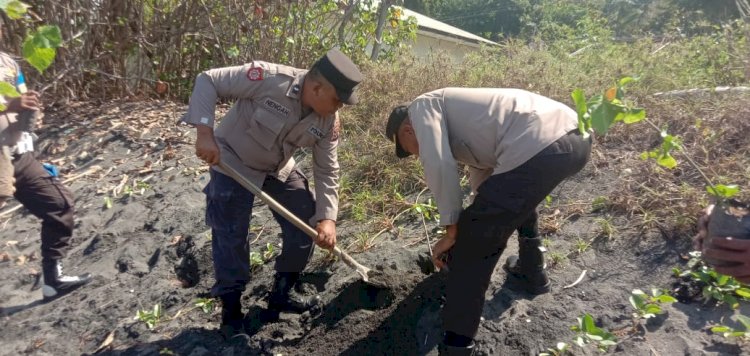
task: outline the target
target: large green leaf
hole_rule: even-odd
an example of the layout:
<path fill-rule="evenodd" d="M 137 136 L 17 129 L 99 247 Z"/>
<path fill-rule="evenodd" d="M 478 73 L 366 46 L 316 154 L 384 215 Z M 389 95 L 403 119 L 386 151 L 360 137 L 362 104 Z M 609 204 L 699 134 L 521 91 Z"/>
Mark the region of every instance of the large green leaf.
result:
<path fill-rule="evenodd" d="M 677 161 L 668 152 L 666 153 L 661 153 L 657 159 L 657 164 L 661 166 L 666 168 L 671 169 L 675 168 L 677 165 Z"/>
<path fill-rule="evenodd" d="M 20 96 L 20 94 L 12 84 L 5 82 L 0 82 L 0 96 L 7 97 L 11 97 L 11 98 Z"/>
<path fill-rule="evenodd" d="M 62 36 L 59 27 L 52 25 L 45 25 L 37 28 L 36 37 L 39 42 L 39 47 L 48 48 L 59 48 L 62 44 Z"/>
<path fill-rule="evenodd" d="M 0 9 L 2 9 L 10 19 L 14 20 L 21 19 L 25 14 L 30 6 L 20 1 L 14 0 L 0 0 Z"/>
<path fill-rule="evenodd" d="M 40 26 L 34 31 L 28 34 L 22 46 L 22 53 L 25 59 L 35 68 L 41 73 L 53 63 L 56 55 L 56 48 L 60 47 L 62 43 L 62 37 L 58 26 Z"/>
<path fill-rule="evenodd" d="M 613 122 L 615 118 L 618 113 L 615 106 L 608 102 L 604 101 L 597 105 L 592 109 L 591 113 L 591 124 L 594 129 L 597 133 L 601 135 L 605 135 Z"/>
<path fill-rule="evenodd" d="M 705 186 L 708 193 L 717 197 L 726 198 L 730 198 L 734 196 L 739 193 L 740 189 L 737 185 L 717 185 L 713 188 L 710 186 Z"/>
<path fill-rule="evenodd" d="M 646 115 L 645 110 L 641 108 L 635 108 L 637 109 L 632 109 L 625 113 L 623 113 L 622 120 L 625 124 L 630 124 L 639 122 L 645 119 Z"/>
<path fill-rule="evenodd" d="M 745 328 L 747 332 L 750 332 L 750 317 L 745 316 L 740 314 L 738 314 L 737 316 L 736 314 L 736 319 L 741 323 L 742 323 Z"/>
<path fill-rule="evenodd" d="M 582 331 L 589 333 L 594 332 L 598 329 L 595 325 L 593 318 L 590 314 L 586 314 L 583 316 L 582 325 Z"/>
<path fill-rule="evenodd" d="M 52 48 L 42 48 L 34 47 L 26 48 L 24 45 L 23 54 L 25 59 L 36 69 L 41 73 L 49 67 L 54 61 L 56 54 L 56 50 Z"/>

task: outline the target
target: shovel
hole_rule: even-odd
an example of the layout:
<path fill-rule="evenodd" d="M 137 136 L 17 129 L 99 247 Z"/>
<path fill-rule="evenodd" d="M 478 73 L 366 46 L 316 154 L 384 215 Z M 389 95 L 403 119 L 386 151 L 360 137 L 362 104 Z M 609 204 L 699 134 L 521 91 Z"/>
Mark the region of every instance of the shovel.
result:
<path fill-rule="evenodd" d="M 217 166 L 235 180 L 252 193 L 259 198 L 270 207 L 308 235 L 313 240 L 318 235 L 317 231 L 304 222 L 263 191 L 233 168 L 221 161 Z M 376 277 L 378 272 L 370 269 L 359 263 L 337 246 L 334 246 L 333 253 L 361 276 L 363 281 L 368 284 L 379 287 L 387 287 L 387 284 L 381 281 L 371 280 L 371 278 Z"/>

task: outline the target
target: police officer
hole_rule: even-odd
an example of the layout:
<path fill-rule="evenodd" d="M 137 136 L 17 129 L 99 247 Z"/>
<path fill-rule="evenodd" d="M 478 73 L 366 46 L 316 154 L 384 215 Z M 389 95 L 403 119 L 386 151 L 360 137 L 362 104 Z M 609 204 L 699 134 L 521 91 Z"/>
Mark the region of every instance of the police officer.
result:
<path fill-rule="evenodd" d="M 338 207 L 339 167 L 337 156 L 340 128 L 337 111 L 344 104 L 354 104 L 358 101 L 354 89 L 363 77 L 355 64 L 341 52 L 333 49 L 316 62 L 309 71 L 278 64 L 256 61 L 240 66 L 208 70 L 197 76 L 188 111 L 183 120 L 197 128 L 196 155 L 211 166 L 222 161 L 236 169 L 302 220 L 310 223 L 318 233 L 314 242 L 323 248 L 332 249 L 336 242 L 336 223 Z M 241 331 L 242 319 L 240 297 L 249 277 L 249 256 L 247 235 L 254 196 L 217 167 L 211 167 L 210 181 L 204 190 L 207 198 L 206 220 L 212 231 L 212 250 L 216 282 L 211 291 L 223 301 L 222 330 L 227 337 Z M 283 233 L 283 248 L 276 261 L 274 284 L 268 299 L 268 309 L 277 315 L 280 310 L 300 310 L 309 306 L 310 301 L 293 298 L 290 293 L 312 254 L 312 240 L 303 232 L 277 213 L 272 212 Z M 293 154 L 301 147 L 312 147 L 315 196 L 311 194 L 307 178 L 296 168 Z M 220 97 L 238 99 L 214 131 L 214 115 L 216 99 Z"/>
<path fill-rule="evenodd" d="M 65 256 L 74 227 L 74 200 L 72 194 L 60 181 L 57 176 L 52 176 L 34 156 L 34 137 L 31 131 L 35 125 L 36 116 L 40 107 L 39 94 L 33 91 L 27 91 L 23 74 L 17 63 L 8 54 L 0 52 L 0 81 L 12 84 L 22 95 L 14 98 L 2 98 L 6 106 L 6 110 L 0 113 L 0 145 L 11 160 L 12 169 L 5 165 L 10 162 L 5 160 L 1 163 L 3 172 L 13 174 L 15 181 L 3 180 L 3 183 L 14 183 L 12 195 L 34 215 L 42 220 L 41 239 L 43 281 L 42 292 L 44 301 L 50 301 L 72 291 L 89 282 L 92 277 L 88 273 L 73 276 L 64 274 L 61 261 Z"/>
<path fill-rule="evenodd" d="M 587 161 L 590 153 L 590 140 L 582 138 L 577 127 L 577 113 L 563 104 L 530 92 L 514 89 L 472 88 L 445 88 L 423 94 L 409 104 L 397 106 L 388 117 L 386 136 L 395 143 L 397 157 L 417 156 L 422 163 L 427 184 L 435 197 L 441 221 L 447 232 L 433 247 L 433 263 L 439 268 L 450 267 L 446 289 L 446 302 L 443 313 L 444 339 L 439 348 L 442 354 L 471 354 L 490 278 L 511 234 L 517 230 L 519 234 L 519 257 L 510 257 L 504 267 L 515 285 L 535 295 L 549 291 L 549 280 L 543 268 L 544 264 L 537 224 L 536 206 L 564 179 L 581 170 Z M 462 208 L 462 198 L 457 165 L 458 161 L 468 166 L 470 186 L 473 192 L 473 202 L 466 209 Z"/>

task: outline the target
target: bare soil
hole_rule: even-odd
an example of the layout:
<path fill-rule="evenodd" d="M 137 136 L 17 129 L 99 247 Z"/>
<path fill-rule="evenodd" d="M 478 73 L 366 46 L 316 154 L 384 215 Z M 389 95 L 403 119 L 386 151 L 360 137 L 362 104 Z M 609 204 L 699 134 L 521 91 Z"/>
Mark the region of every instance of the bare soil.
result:
<path fill-rule="evenodd" d="M 363 283 L 353 271 L 318 250 L 296 293 L 319 296 L 323 303 L 319 309 L 301 314 L 282 314 L 280 321 L 265 324 L 258 321 L 274 273 L 270 261 L 256 267 L 242 299 L 250 332 L 225 342 L 217 332 L 220 309 L 207 313 L 194 306 L 196 298 L 206 298 L 213 280 L 208 227 L 204 224 L 204 196 L 201 191 L 208 178 L 206 170 L 193 156 L 191 129 L 173 124 L 186 107 L 166 102 L 118 103 L 78 103 L 49 108 L 39 142 L 40 161 L 56 163 L 76 196 L 77 212 L 76 231 L 65 267 L 71 273 L 87 271 L 97 275 L 91 284 L 51 303 L 41 303 L 39 249 L 39 221 L 23 209 L 0 217 L 0 320 L 0 354 L 66 355 L 79 354 L 136 355 L 244 355 L 248 354 L 331 355 L 437 355 L 445 273 L 429 273 L 422 262 L 427 248 L 421 221 L 414 216 L 399 221 L 400 234 L 385 233 L 376 240 L 376 246 L 353 256 L 360 262 L 382 272 L 391 288 L 376 288 Z M 729 317 L 737 313 L 750 314 L 747 302 L 734 312 L 727 306 L 700 302 L 700 287 L 673 278 L 672 267 L 684 267 L 690 236 L 671 236 L 656 230 L 629 229 L 628 217 L 591 211 L 590 203 L 596 196 L 609 194 L 627 162 L 607 167 L 590 166 L 553 193 L 553 202 L 542 210 L 548 235 L 548 263 L 553 286 L 551 293 L 534 297 L 505 288 L 506 275 L 498 265 L 488 291 L 477 341 L 478 355 L 535 355 L 561 341 L 571 343 L 575 333 L 569 329 L 583 312 L 595 316 L 598 325 L 616 333 L 620 342 L 607 352 L 628 355 L 737 355 L 750 352 L 748 345 L 713 334 L 707 328 L 717 322 L 737 326 Z M 675 290 L 681 301 L 666 307 L 667 315 L 634 324 L 628 298 L 632 289 L 653 287 Z M 267 208 L 256 202 L 251 235 L 251 249 L 262 254 L 270 243 L 278 248 L 280 231 Z M 158 303 L 165 313 L 153 330 L 134 318 L 137 310 L 151 310 Z M 339 228 L 340 247 L 354 247 L 359 227 L 343 218 Z M 600 218 L 609 220 L 616 231 L 610 238 L 602 237 Z M 597 354 L 595 347 L 573 348 L 575 354 Z M 514 236 L 505 255 L 516 252 Z M 585 276 L 579 284 L 565 289 L 585 271 Z M 345 136 L 342 150 L 350 143 Z M 147 183 L 134 186 L 135 179 Z"/>

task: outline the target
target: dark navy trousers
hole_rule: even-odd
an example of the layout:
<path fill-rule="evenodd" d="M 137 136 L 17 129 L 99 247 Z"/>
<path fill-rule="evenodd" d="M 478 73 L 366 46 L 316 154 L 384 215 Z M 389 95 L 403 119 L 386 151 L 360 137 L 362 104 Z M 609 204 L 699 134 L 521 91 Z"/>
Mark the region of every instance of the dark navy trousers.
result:
<path fill-rule="evenodd" d="M 450 252 L 449 271 L 446 286 L 446 301 L 443 311 L 443 330 L 472 339 L 476 336 L 491 276 L 510 236 L 517 230 L 523 235 L 534 235 L 537 228 L 536 206 L 562 181 L 580 171 L 588 161 L 591 149 L 591 139 L 584 139 L 574 130 L 556 141 L 520 166 L 508 172 L 493 175 L 480 185 L 473 203 L 459 215 L 456 242 Z"/>
<path fill-rule="evenodd" d="M 209 182 L 204 189 L 206 196 L 206 221 L 212 232 L 212 255 L 216 282 L 212 289 L 212 295 L 219 296 L 234 291 L 243 291 L 249 279 L 249 252 L 248 235 L 252 210 L 254 195 L 230 177 L 211 169 Z M 285 182 L 268 175 L 261 189 L 303 221 L 308 221 L 315 213 L 315 201 L 309 189 L 307 178 L 296 169 L 289 176 Z M 301 272 L 307 264 L 313 251 L 313 240 L 290 222 L 274 211 L 274 217 L 281 227 L 283 238 L 282 250 L 275 262 L 275 270 L 279 272 Z"/>

